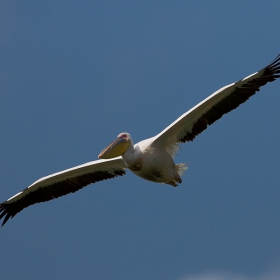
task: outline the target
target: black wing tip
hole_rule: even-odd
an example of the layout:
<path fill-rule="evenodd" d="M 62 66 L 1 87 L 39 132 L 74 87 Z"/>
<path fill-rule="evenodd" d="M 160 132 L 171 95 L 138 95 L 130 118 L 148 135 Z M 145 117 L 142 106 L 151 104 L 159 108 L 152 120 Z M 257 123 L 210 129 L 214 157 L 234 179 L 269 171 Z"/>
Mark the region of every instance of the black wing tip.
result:
<path fill-rule="evenodd" d="M 280 69 L 280 54 L 278 54 L 276 58 L 266 67 L 265 66 L 265 70 L 269 71 L 269 73 L 273 75 L 273 78 L 279 78 L 280 76 L 279 77 Z"/>
<path fill-rule="evenodd" d="M 278 54 L 274 60 L 269 64 L 269 66 L 280 61 L 280 54 Z"/>
<path fill-rule="evenodd" d="M 9 206 L 8 208 L 6 202 L 4 202 L 0 204 L 0 221 L 3 217 L 4 219 L 1 226 L 2 228 L 8 220 L 13 217 L 10 211 L 9 210 Z"/>

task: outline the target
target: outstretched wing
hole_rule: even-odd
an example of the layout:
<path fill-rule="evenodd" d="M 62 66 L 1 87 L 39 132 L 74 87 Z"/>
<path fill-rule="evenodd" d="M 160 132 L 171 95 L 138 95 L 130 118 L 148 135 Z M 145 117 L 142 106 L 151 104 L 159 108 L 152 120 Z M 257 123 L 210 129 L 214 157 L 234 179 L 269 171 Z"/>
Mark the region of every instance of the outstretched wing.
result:
<path fill-rule="evenodd" d="M 125 173 L 126 164 L 120 156 L 109 160 L 98 160 L 83 164 L 39 179 L 27 188 L 0 204 L 0 219 L 4 218 L 2 226 L 7 222 L 9 218 L 13 218 L 18 213 L 25 208 L 33 204 L 48 201 L 70 193 L 73 193 L 90 184 L 100 181 L 113 178 L 119 176 L 123 176 Z"/>
<path fill-rule="evenodd" d="M 212 124 L 219 119 L 225 114 L 233 110 L 246 101 L 260 89 L 260 87 L 265 85 L 266 83 L 271 82 L 280 77 L 280 54 L 270 64 L 261 70 L 243 79 L 222 88 L 217 91 L 191 109 L 176 120 L 159 134 L 155 136 L 154 141 L 167 147 L 171 146 L 170 148 L 180 142 L 193 141 L 194 138 Z"/>

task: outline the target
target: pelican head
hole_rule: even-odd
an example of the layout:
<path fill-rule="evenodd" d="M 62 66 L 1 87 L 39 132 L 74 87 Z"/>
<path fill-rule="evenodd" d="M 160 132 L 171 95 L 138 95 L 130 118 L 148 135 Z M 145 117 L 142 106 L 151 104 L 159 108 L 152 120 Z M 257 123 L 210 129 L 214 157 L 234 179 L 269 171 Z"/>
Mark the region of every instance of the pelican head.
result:
<path fill-rule="evenodd" d="M 117 137 L 117 139 L 104 149 L 101 151 L 98 157 L 100 159 L 108 159 L 116 157 L 123 155 L 132 143 L 131 137 L 129 133 L 123 132 L 124 133 L 120 133 Z"/>

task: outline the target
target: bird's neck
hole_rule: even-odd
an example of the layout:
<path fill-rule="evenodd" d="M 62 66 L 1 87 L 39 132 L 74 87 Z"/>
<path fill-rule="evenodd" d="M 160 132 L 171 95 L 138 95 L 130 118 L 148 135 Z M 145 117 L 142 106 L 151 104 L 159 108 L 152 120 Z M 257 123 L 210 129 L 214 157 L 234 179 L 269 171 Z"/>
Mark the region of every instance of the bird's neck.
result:
<path fill-rule="evenodd" d="M 124 154 L 122 156 L 127 165 L 128 166 L 132 165 L 134 162 L 138 160 L 138 159 L 141 155 L 141 153 L 139 149 L 137 149 L 137 145 L 135 148 L 133 143 L 131 143 L 131 144 Z"/>

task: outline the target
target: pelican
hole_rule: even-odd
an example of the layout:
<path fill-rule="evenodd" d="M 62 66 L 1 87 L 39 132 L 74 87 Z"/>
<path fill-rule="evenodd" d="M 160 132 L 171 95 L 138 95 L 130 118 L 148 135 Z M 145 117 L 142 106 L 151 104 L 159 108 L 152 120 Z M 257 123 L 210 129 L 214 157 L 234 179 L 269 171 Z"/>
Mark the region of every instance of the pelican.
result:
<path fill-rule="evenodd" d="M 124 175 L 128 169 L 138 176 L 146 180 L 158 183 L 168 184 L 175 187 L 182 182 L 181 176 L 188 167 L 183 163 L 175 164 L 173 160 L 179 149 L 179 144 L 189 141 L 193 141 L 195 137 L 220 118 L 225 114 L 233 110 L 246 101 L 268 82 L 271 82 L 280 77 L 280 53 L 269 65 L 257 72 L 248 76 L 241 80 L 223 87 L 205 99 L 185 113 L 154 137 L 142 141 L 134 145 L 131 135 L 125 132 L 119 134 L 114 142 L 101 151 L 98 157 L 99 159 L 44 177 L 36 181 L 28 187 L 0 204 L 0 219 L 4 218 L 2 226 L 11 218 L 28 206 L 39 203 L 51 200 L 70 193 L 73 193 L 90 184 Z"/>

